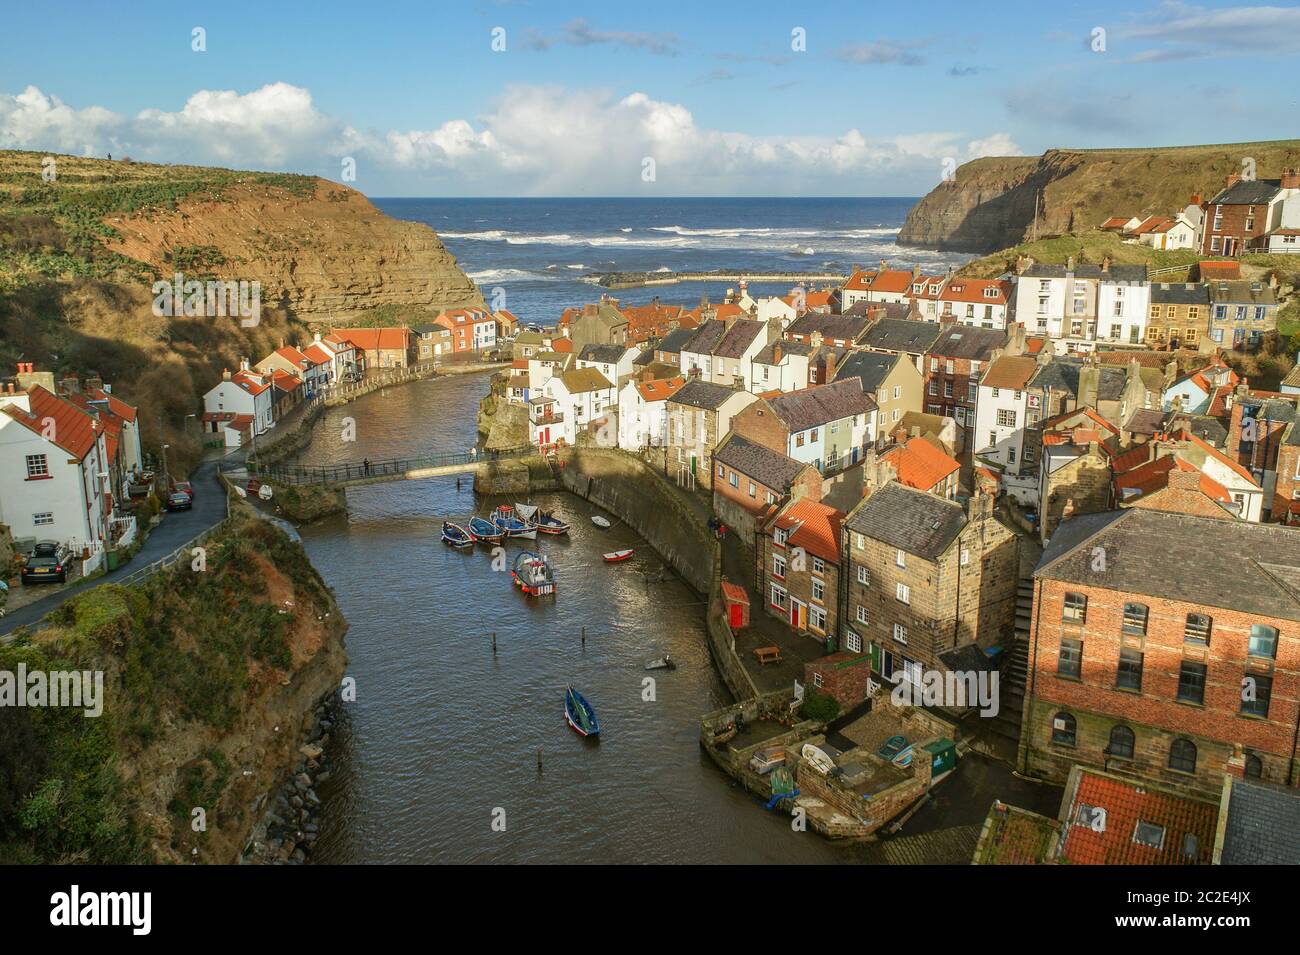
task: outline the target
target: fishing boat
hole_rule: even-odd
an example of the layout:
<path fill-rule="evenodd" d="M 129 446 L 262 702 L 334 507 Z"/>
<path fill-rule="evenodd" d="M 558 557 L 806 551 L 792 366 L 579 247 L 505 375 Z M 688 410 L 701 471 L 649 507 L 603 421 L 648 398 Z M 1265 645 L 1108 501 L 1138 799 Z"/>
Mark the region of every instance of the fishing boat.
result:
<path fill-rule="evenodd" d="M 676 664 L 666 652 L 663 656 L 647 661 L 644 668 L 645 670 L 666 669 L 676 669 Z"/>
<path fill-rule="evenodd" d="M 536 525 L 524 519 L 510 505 L 501 505 L 493 511 L 492 521 L 500 531 L 504 531 L 507 536 L 513 538 L 536 539 L 537 529 Z"/>
<path fill-rule="evenodd" d="M 543 534 L 556 535 L 562 535 L 567 534 L 570 528 L 569 524 L 561 520 L 551 512 L 541 512 L 536 520 L 538 531 Z"/>
<path fill-rule="evenodd" d="M 470 535 L 465 529 L 451 521 L 443 521 L 441 540 L 452 547 L 467 547 L 472 546 L 473 540 Z"/>
<path fill-rule="evenodd" d="M 553 569 L 544 556 L 531 552 L 523 552 L 517 556 L 512 569 L 512 578 L 524 593 L 533 596 L 553 595 L 556 591 Z"/>
<path fill-rule="evenodd" d="M 482 517 L 473 516 L 468 523 L 468 531 L 473 540 L 482 543 L 498 544 L 506 538 L 506 532 L 497 527 L 492 521 Z"/>
<path fill-rule="evenodd" d="M 581 693 L 570 686 L 566 689 L 565 700 L 565 718 L 569 725 L 581 736 L 590 737 L 598 735 L 600 731 L 598 718 L 592 706 Z"/>
<path fill-rule="evenodd" d="M 592 523 L 599 528 L 606 529 L 610 528 L 611 522 L 606 518 L 600 515 L 593 515 L 591 518 Z"/>
<path fill-rule="evenodd" d="M 613 563 L 625 561 L 631 558 L 634 554 L 634 549 L 624 549 L 616 551 L 602 554 L 603 560 L 607 563 Z"/>

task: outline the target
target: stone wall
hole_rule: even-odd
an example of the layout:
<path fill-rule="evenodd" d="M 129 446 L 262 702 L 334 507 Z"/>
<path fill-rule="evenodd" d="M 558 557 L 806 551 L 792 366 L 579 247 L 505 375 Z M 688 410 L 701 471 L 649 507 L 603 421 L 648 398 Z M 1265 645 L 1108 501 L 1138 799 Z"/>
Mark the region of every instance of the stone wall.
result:
<path fill-rule="evenodd" d="M 617 516 L 648 541 L 664 560 L 698 592 L 709 594 L 715 566 L 719 563 L 716 540 L 707 528 L 707 514 L 693 506 L 673 485 L 635 456 L 611 449 L 583 448 L 574 450 L 565 456 L 560 480 L 564 488 Z"/>

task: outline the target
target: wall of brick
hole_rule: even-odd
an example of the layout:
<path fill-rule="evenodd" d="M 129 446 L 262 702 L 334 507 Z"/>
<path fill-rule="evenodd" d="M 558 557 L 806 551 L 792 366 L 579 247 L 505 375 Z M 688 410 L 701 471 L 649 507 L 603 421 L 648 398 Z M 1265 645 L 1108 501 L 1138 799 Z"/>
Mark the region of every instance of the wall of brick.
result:
<path fill-rule="evenodd" d="M 789 431 L 772 410 L 766 401 L 760 400 L 751 404 L 733 417 L 731 421 L 731 430 L 753 442 L 782 454 L 786 454 L 788 449 Z"/>

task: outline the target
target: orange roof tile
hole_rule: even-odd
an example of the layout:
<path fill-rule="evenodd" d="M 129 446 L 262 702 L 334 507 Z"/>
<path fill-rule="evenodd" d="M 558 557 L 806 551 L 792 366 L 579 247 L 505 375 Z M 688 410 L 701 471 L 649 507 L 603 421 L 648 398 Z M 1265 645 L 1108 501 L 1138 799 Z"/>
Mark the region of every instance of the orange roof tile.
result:
<path fill-rule="evenodd" d="M 333 360 L 334 356 L 329 350 L 318 343 L 314 342 L 304 350 L 304 354 L 318 365 L 323 364 L 330 364 Z"/>
<path fill-rule="evenodd" d="M 411 329 L 403 327 L 384 327 L 382 328 L 371 328 L 339 329 L 338 334 L 342 335 L 356 348 L 363 351 L 386 349 L 392 350 L 409 348 Z"/>
<path fill-rule="evenodd" d="M 26 391 L 31 411 L 25 411 L 16 404 L 11 404 L 1 409 L 14 420 L 80 460 L 84 459 L 97 442 L 99 431 L 94 417 L 71 402 L 52 393 L 39 385 L 32 385 Z M 47 429 L 47 418 L 52 421 L 53 427 Z"/>
<path fill-rule="evenodd" d="M 880 455 L 880 459 L 890 461 L 894 466 L 900 482 L 916 489 L 928 491 L 960 469 L 960 463 L 930 442 L 918 437 L 889 448 Z"/>
<path fill-rule="evenodd" d="M 1001 356 L 991 363 L 981 382 L 981 386 L 1004 388 L 1023 391 L 1037 368 L 1036 360 L 1027 356 Z"/>
<path fill-rule="evenodd" d="M 838 563 L 840 534 L 844 513 L 821 503 L 804 498 L 791 502 L 777 517 L 773 526 L 787 530 L 794 528 L 787 541 L 790 545 L 802 548 L 813 555 Z"/>
<path fill-rule="evenodd" d="M 1216 805 L 1192 800 L 1151 786 L 1082 771 L 1066 819 L 1066 831 L 1060 852 L 1060 860 L 1076 864 L 1209 864 L 1213 853 L 1218 813 Z M 1139 821 L 1164 829 L 1158 849 L 1135 841 Z M 1105 810 L 1103 828 L 1092 824 L 1098 817 L 1089 810 L 1085 820 L 1079 819 L 1080 807 Z M 1185 846 L 1194 845 L 1194 854 L 1190 859 L 1184 855 Z M 1187 835 L 1195 837 L 1189 845 Z"/>
<path fill-rule="evenodd" d="M 241 370 L 232 375 L 231 381 L 253 396 L 259 395 L 270 386 L 270 382 L 258 374 Z"/>
<path fill-rule="evenodd" d="M 643 399 L 647 401 L 659 401 L 668 399 L 679 390 L 685 383 L 685 377 L 678 376 L 668 379 L 654 379 L 646 381 L 637 381 L 636 386 Z"/>
<path fill-rule="evenodd" d="M 1176 469 L 1185 472 L 1198 472 L 1194 466 L 1173 454 L 1169 454 L 1133 468 L 1113 478 L 1117 498 L 1120 502 L 1135 500 L 1168 486 L 1170 472 Z M 1202 493 L 1219 503 L 1231 503 L 1232 499 L 1228 491 L 1218 482 L 1201 472 L 1199 486 Z M 1127 490 L 1137 492 L 1126 497 L 1123 492 Z"/>

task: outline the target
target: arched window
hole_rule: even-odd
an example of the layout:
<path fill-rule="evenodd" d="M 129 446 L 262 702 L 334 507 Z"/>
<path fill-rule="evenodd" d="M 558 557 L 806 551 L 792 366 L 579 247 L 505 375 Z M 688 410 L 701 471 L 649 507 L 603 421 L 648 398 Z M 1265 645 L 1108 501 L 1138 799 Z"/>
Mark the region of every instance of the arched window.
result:
<path fill-rule="evenodd" d="M 1261 759 L 1256 755 L 1248 752 L 1245 756 L 1245 763 L 1244 774 L 1246 778 L 1263 779 L 1262 773 L 1263 768 Z"/>
<path fill-rule="evenodd" d="M 1183 772 L 1194 773 L 1196 769 L 1197 751 L 1195 744 L 1185 738 L 1177 738 L 1171 743 L 1169 755 L 1168 768 Z"/>
<path fill-rule="evenodd" d="M 1075 746 L 1077 728 L 1075 718 L 1067 712 L 1059 712 L 1054 716 L 1052 724 L 1052 742 L 1064 745 Z"/>
<path fill-rule="evenodd" d="M 1133 759 L 1135 744 L 1135 733 L 1128 727 L 1118 723 L 1111 729 L 1108 747 L 1108 756 L 1126 759 Z"/>

